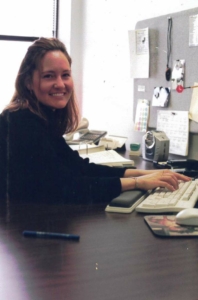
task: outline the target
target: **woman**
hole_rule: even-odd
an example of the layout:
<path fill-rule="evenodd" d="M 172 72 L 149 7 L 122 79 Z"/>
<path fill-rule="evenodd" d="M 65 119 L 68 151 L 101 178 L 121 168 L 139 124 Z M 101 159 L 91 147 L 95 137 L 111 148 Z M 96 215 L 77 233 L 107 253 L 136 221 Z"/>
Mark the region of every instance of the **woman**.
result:
<path fill-rule="evenodd" d="M 74 97 L 74 90 L 71 72 L 71 60 L 63 43 L 54 38 L 49 39 L 40 38 L 30 46 L 22 62 L 16 79 L 14 95 L 10 103 L 2 113 L 0 120 L 1 139 L 0 150 L 1 176 L 2 187 L 1 192 L 1 197 L 8 196 L 11 201 L 28 201 L 52 203 L 87 203 L 108 202 L 123 191 L 138 188 L 147 190 L 158 186 L 166 187 L 172 191 L 178 188 L 178 180 L 182 179 L 186 181 L 191 178 L 168 171 L 148 171 L 142 170 L 113 168 L 106 166 L 101 166 L 89 163 L 88 159 L 83 160 L 76 151 L 71 150 L 63 138 L 63 134 L 75 131 L 78 125 L 78 112 Z"/>

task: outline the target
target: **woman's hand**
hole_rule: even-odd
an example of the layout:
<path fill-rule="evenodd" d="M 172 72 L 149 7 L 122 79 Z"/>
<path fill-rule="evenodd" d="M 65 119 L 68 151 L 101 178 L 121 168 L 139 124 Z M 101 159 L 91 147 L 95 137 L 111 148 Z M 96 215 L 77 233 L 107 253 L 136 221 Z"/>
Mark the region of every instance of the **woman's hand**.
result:
<path fill-rule="evenodd" d="M 185 181 L 189 181 L 192 179 L 191 178 L 181 174 L 168 170 L 164 170 L 160 172 L 155 172 L 150 174 L 141 176 L 137 178 L 136 179 L 136 185 L 138 188 L 146 190 L 151 189 L 158 187 L 163 187 L 168 189 L 171 191 L 178 189 L 179 185 L 179 180 Z"/>
<path fill-rule="evenodd" d="M 147 190 L 153 189 L 157 187 L 163 187 L 168 189 L 171 191 L 178 189 L 179 185 L 179 181 L 190 181 L 191 179 L 190 177 L 165 169 L 163 170 L 159 170 L 155 171 L 155 170 L 150 172 L 145 175 L 129 178 L 123 178 L 121 179 L 122 191 L 133 189 L 137 188 Z"/>

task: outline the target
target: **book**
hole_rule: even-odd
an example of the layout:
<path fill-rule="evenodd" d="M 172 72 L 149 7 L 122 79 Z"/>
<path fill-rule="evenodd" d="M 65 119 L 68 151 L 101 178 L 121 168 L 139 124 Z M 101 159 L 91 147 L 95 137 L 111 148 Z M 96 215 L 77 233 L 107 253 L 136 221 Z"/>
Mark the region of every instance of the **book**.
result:
<path fill-rule="evenodd" d="M 134 169 L 134 161 L 130 159 L 127 159 L 122 156 L 119 154 L 114 150 L 100 150 L 104 148 L 95 148 L 96 152 L 93 152 L 94 150 L 92 149 L 92 154 L 90 151 L 91 148 L 86 149 L 87 153 L 78 152 L 82 158 L 89 158 L 90 162 L 90 163 L 94 163 L 102 165 L 114 166 L 121 167 L 131 168 L 132 166 Z"/>

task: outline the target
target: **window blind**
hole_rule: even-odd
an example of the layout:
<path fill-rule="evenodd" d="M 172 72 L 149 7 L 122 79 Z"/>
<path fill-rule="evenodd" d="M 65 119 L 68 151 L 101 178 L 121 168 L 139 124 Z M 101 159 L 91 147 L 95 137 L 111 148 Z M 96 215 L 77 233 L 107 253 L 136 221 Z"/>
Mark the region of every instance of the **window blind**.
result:
<path fill-rule="evenodd" d="M 0 66 L 1 70 L 0 75 L 1 99 L 0 104 L 0 113 L 8 103 L 9 103 L 14 92 L 15 79 L 21 62 L 30 44 L 36 39 L 42 36 L 45 37 L 56 37 L 58 28 L 58 0 L 32 0 L 34 1 L 26 0 L 5 0 L 0 6 Z"/>

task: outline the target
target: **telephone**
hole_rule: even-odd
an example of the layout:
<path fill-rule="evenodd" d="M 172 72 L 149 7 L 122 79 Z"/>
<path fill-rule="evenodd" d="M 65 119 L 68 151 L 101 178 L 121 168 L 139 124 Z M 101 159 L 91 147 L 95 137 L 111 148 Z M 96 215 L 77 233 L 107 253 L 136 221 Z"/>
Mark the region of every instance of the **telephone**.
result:
<path fill-rule="evenodd" d="M 97 143 L 100 139 L 102 137 L 106 135 L 107 133 L 107 131 L 99 130 L 88 130 L 89 122 L 86 118 L 82 118 L 76 131 L 70 134 L 66 134 L 63 136 L 68 144 L 73 145 L 80 144 L 84 144 Z"/>
<path fill-rule="evenodd" d="M 165 162 L 161 162 L 153 161 L 153 165 L 157 168 L 162 168 L 171 169 L 176 172 L 181 173 L 188 176 L 193 177 L 197 177 L 198 175 L 198 160 L 192 159 L 179 159 L 181 160 L 174 159 L 170 159 Z"/>

